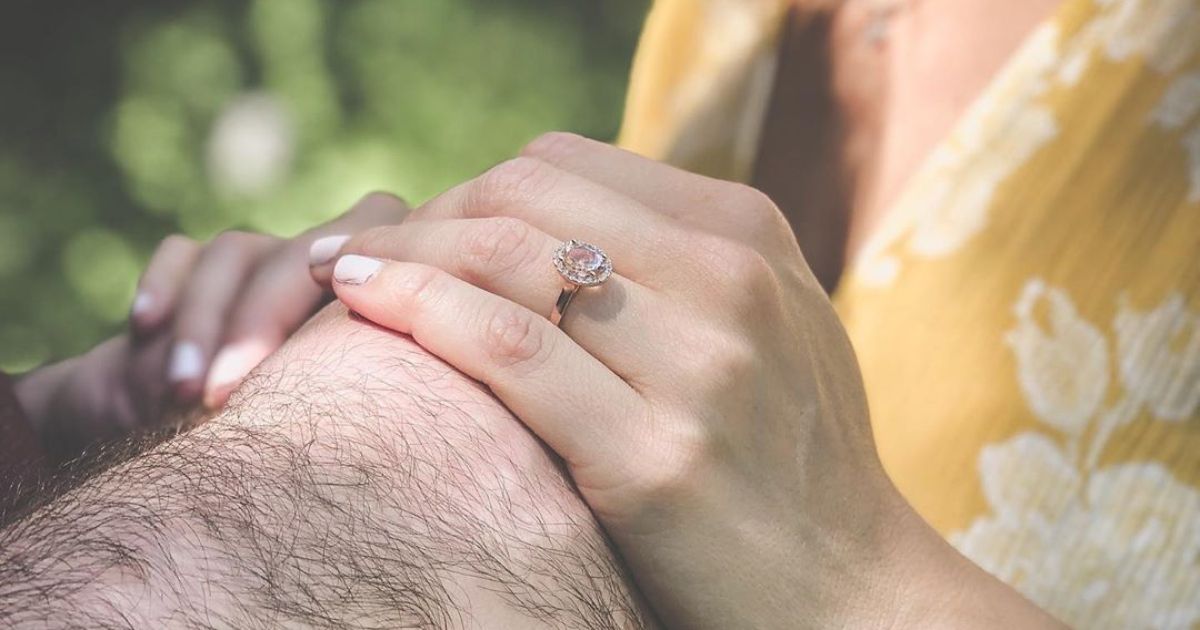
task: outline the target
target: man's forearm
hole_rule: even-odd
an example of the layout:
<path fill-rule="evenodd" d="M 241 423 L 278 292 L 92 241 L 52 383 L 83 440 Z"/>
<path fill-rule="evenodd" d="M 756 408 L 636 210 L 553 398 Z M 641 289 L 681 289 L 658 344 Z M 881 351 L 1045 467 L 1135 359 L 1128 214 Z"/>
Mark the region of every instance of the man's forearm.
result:
<path fill-rule="evenodd" d="M 541 622 L 554 627 L 640 627 L 643 623 L 636 597 L 587 511 L 537 442 L 484 392 L 412 345 L 334 313 L 296 340 L 255 377 L 226 413 L 208 424 L 108 470 L 0 534 L 0 625 L 159 627 L 163 625 L 361 627 L 528 627 Z"/>

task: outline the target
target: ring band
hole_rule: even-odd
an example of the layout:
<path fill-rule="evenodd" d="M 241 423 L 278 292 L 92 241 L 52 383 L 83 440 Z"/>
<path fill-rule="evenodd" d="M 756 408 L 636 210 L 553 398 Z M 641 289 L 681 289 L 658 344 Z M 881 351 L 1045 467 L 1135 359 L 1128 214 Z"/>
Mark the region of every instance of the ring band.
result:
<path fill-rule="evenodd" d="M 567 309 L 581 288 L 598 286 L 606 281 L 612 274 L 612 263 L 608 256 L 599 247 L 577 240 L 569 240 L 556 250 L 553 257 L 555 267 L 566 283 L 560 292 L 549 318 L 552 324 L 559 326 Z"/>
<path fill-rule="evenodd" d="M 567 308 L 573 300 L 580 288 L 579 285 L 567 284 L 560 292 L 553 309 L 549 317 L 550 322 L 555 326 L 559 326 Z"/>

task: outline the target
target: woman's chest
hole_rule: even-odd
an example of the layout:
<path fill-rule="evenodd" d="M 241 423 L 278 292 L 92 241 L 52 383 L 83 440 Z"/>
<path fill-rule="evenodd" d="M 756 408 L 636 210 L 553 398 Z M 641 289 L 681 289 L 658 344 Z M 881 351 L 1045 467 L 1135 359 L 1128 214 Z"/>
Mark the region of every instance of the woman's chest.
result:
<path fill-rule="evenodd" d="M 1050 13 L 1058 0 L 1023 0 L 1001 3 L 990 0 L 927 0 L 921 1 L 851 0 L 826 13 L 793 11 L 782 40 L 775 84 L 761 139 L 753 183 L 771 195 L 789 217 L 809 261 L 827 289 L 834 287 L 846 261 L 852 258 L 881 221 L 912 174 L 986 86 L 1030 31 Z"/>

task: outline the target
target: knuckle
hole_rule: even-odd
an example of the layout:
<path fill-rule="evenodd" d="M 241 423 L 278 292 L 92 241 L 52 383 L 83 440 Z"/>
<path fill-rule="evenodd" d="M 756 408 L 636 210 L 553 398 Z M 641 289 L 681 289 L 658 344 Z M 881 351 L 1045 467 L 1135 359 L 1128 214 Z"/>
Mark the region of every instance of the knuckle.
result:
<path fill-rule="evenodd" d="M 146 267 L 140 275 L 139 283 L 157 284 L 168 282 L 173 268 L 180 266 L 190 264 L 191 257 L 202 250 L 200 244 L 188 237 L 178 234 L 173 234 L 165 237 L 157 245 Z"/>
<path fill-rule="evenodd" d="M 791 228 L 787 220 L 774 202 L 767 194 L 752 186 L 741 183 L 729 183 L 728 193 L 731 197 L 727 205 L 739 209 L 739 216 L 745 217 L 744 228 L 752 243 L 774 243 L 779 236 L 785 235 L 791 238 Z"/>
<path fill-rule="evenodd" d="M 197 247 L 198 243 L 193 239 L 181 234 L 172 234 L 165 237 L 160 243 L 158 247 L 159 251 L 178 250 L 184 250 Z"/>
<path fill-rule="evenodd" d="M 352 207 L 352 211 L 365 208 L 376 207 L 392 207 L 403 208 L 407 207 L 406 202 L 398 196 L 390 192 L 378 190 L 374 190 L 366 194 L 355 203 Z"/>
<path fill-rule="evenodd" d="M 393 231 L 398 229 L 394 226 L 375 226 L 364 230 L 353 236 L 342 248 L 343 252 L 365 254 L 375 254 L 389 251 L 388 243 L 393 240 Z"/>
<path fill-rule="evenodd" d="M 773 213 L 777 207 L 767 194 L 757 188 L 747 184 L 736 182 L 728 182 L 729 193 L 737 207 L 756 217 Z"/>
<path fill-rule="evenodd" d="M 539 158 L 555 163 L 574 154 L 588 141 L 583 137 L 573 133 L 560 131 L 550 131 L 542 134 L 529 143 L 521 150 L 520 155 Z"/>
<path fill-rule="evenodd" d="M 501 163 L 477 178 L 471 192 L 476 205 L 487 207 L 492 204 L 528 200 L 537 197 L 547 184 L 551 174 L 551 166 L 533 157 L 520 156 Z"/>
<path fill-rule="evenodd" d="M 209 248 L 214 251 L 223 252 L 236 251 L 246 249 L 250 247 L 258 240 L 259 236 L 251 233 L 242 231 L 231 230 L 220 233 L 210 241 Z"/>
<path fill-rule="evenodd" d="M 510 368 L 520 366 L 525 369 L 535 368 L 545 357 L 545 339 L 542 328 L 536 325 L 532 314 L 511 303 L 505 303 L 495 308 L 485 320 L 484 339 L 485 346 L 492 360 L 501 367 Z"/>
<path fill-rule="evenodd" d="M 385 286 L 390 302 L 400 307 L 422 312 L 430 310 L 431 305 L 441 299 L 447 292 L 447 276 L 436 268 L 417 265 L 403 273 L 389 276 Z"/>
<path fill-rule="evenodd" d="M 535 249 L 532 245 L 532 228 L 522 220 L 508 217 L 500 217 L 479 222 L 464 232 L 463 242 L 457 251 L 461 257 L 460 266 L 465 280 L 476 284 L 517 269 L 526 264 L 531 258 Z"/>
<path fill-rule="evenodd" d="M 700 233 L 691 241 L 689 247 L 693 256 L 698 254 L 701 258 L 697 262 L 711 274 L 715 281 L 713 286 L 720 287 L 736 295 L 754 295 L 768 289 L 773 285 L 774 271 L 770 263 L 762 253 L 751 247 L 738 242 L 720 237 Z"/>
<path fill-rule="evenodd" d="M 764 280 L 771 278 L 773 274 L 771 265 L 761 253 L 754 249 L 739 245 L 734 245 L 725 249 L 722 258 L 723 265 L 734 284 L 745 285 L 752 288 L 758 288 Z"/>

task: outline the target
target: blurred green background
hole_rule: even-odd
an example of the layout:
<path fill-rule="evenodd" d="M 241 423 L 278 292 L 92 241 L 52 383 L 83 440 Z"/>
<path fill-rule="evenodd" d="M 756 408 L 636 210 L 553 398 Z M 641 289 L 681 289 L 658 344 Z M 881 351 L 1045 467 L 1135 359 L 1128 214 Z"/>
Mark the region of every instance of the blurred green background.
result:
<path fill-rule="evenodd" d="M 417 203 L 505 158 L 542 130 L 565 129 L 608 140 L 617 132 L 629 64 L 646 6 L 645 0 L 302 0 L 127 2 L 10 0 L 0 10 L 0 332 L 0 370 L 14 372 L 83 351 L 122 326 L 139 271 L 162 236 L 178 231 L 203 240 L 232 227 L 289 235 L 339 214 L 365 192 L 385 188 Z"/>

